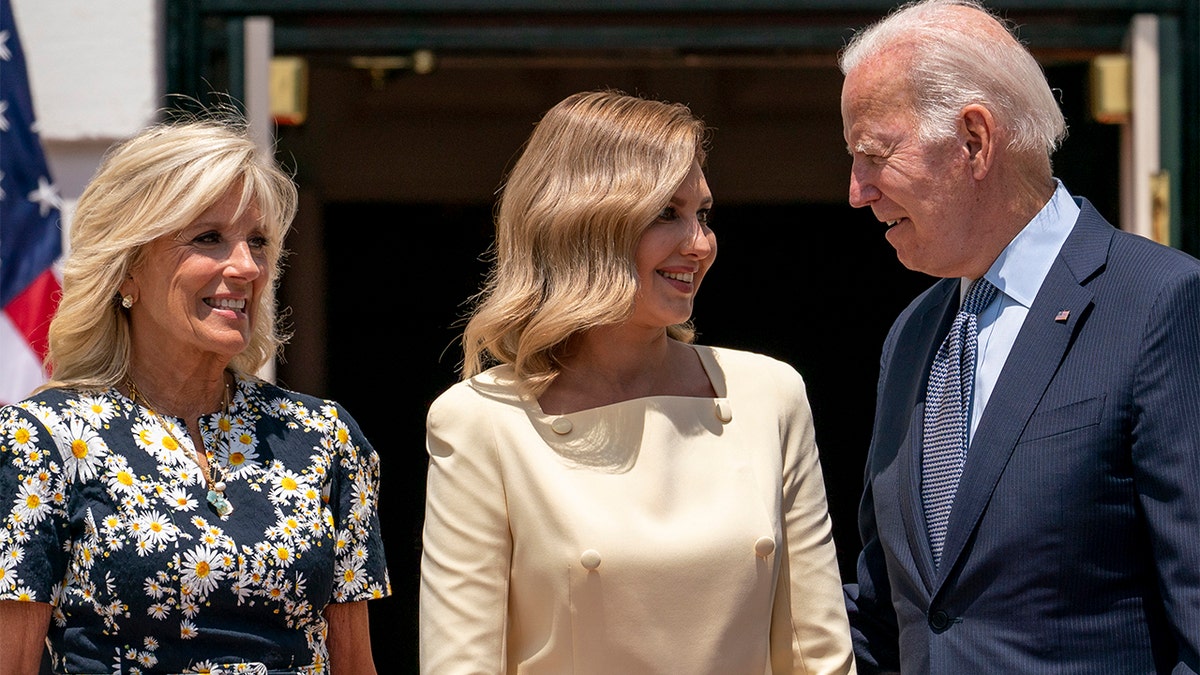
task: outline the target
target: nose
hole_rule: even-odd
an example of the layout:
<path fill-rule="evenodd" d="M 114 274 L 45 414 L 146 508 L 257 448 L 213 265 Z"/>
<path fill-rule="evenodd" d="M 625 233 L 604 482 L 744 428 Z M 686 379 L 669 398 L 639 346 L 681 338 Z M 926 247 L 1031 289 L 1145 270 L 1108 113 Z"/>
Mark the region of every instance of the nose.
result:
<path fill-rule="evenodd" d="M 851 169 L 849 191 L 849 202 L 852 207 L 857 208 L 866 206 L 879 198 L 880 192 L 866 176 L 866 171 L 859 165 L 859 161 L 856 159 Z"/>
<path fill-rule="evenodd" d="M 702 259 L 709 257 L 715 249 L 715 236 L 708 226 L 694 218 L 682 244 L 682 253 L 687 256 Z"/>
<path fill-rule="evenodd" d="M 251 247 L 250 243 L 244 240 L 233 243 L 227 262 L 227 271 L 234 276 L 246 279 L 254 279 L 262 273 L 262 268 Z"/>

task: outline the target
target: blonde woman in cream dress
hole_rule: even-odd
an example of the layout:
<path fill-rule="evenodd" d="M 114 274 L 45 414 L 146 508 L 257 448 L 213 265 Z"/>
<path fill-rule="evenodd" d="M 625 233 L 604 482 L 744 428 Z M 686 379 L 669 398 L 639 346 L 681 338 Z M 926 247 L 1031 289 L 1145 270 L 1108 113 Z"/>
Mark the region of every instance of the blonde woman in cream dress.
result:
<path fill-rule="evenodd" d="M 571 95 L 543 116 L 507 178 L 497 213 L 492 272 L 476 301 L 464 334 L 463 379 L 432 403 L 427 422 L 428 478 L 420 589 L 420 670 L 431 675 L 478 673 L 662 673 L 702 675 L 853 673 L 854 664 L 817 447 L 803 379 L 790 365 L 760 354 L 694 345 L 690 321 L 695 293 L 718 253 L 709 219 L 713 199 L 703 173 L 708 129 L 685 107 L 606 90 Z"/>

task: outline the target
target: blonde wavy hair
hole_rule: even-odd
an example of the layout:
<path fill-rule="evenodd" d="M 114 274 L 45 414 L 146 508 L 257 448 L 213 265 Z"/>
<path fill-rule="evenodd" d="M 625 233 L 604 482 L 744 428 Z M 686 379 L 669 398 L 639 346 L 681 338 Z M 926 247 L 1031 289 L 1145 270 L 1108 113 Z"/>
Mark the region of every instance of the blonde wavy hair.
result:
<path fill-rule="evenodd" d="M 52 379 L 41 387 L 105 388 L 123 381 L 129 369 L 131 346 L 129 313 L 120 306 L 119 288 L 131 269 L 140 263 L 150 242 L 177 234 L 240 183 L 241 199 L 239 214 L 252 205 L 260 209 L 263 230 L 267 237 L 268 281 L 258 300 L 257 317 L 247 348 L 234 357 L 229 367 L 244 375 L 253 374 L 277 354 L 287 337 L 277 324 L 276 291 L 284 254 L 282 244 L 297 209 L 297 190 L 292 179 L 249 135 L 246 120 L 234 110 L 221 108 L 198 113 L 179 113 L 111 147 L 78 201 L 70 231 L 68 253 L 63 266 L 62 296 L 49 328 L 49 347 L 46 364 Z"/>
<path fill-rule="evenodd" d="M 561 370 L 557 357 L 571 337 L 595 327 L 620 323 L 630 317 L 638 288 L 634 252 L 643 233 L 670 199 L 695 162 L 705 164 L 709 128 L 683 104 L 650 100 L 611 89 L 572 94 L 550 109 L 537 124 L 504 183 L 495 214 L 495 238 L 489 250 L 492 265 L 481 291 L 476 296 L 462 337 L 464 354 L 461 376 L 465 380 L 496 364 L 511 364 L 523 392 L 536 396 L 545 390 Z M 691 322 L 668 327 L 669 336 L 688 343 L 695 339 Z"/>

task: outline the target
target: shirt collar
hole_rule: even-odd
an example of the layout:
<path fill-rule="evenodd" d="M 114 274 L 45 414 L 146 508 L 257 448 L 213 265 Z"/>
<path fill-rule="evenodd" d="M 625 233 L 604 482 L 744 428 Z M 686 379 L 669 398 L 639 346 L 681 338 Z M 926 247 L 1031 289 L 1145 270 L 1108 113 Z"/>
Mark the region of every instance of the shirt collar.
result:
<path fill-rule="evenodd" d="M 1026 308 L 1030 307 L 1061 248 L 1071 231 L 1080 213 L 1080 208 L 1060 180 L 1056 178 L 1056 189 L 1047 203 L 1004 249 L 984 276 L 1002 292 Z M 964 291 L 970 280 L 964 280 L 962 287 Z"/>

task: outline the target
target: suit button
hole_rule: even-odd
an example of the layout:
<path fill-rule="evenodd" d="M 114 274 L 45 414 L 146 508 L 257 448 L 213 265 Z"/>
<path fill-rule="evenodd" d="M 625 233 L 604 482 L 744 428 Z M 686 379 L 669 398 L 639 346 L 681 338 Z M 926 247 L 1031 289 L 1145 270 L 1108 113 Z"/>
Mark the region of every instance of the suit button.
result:
<path fill-rule="evenodd" d="M 570 420 L 564 417 L 557 417 L 551 424 L 552 429 L 559 435 L 565 435 L 571 432 L 573 428 L 573 425 Z"/>
<path fill-rule="evenodd" d="M 936 631 L 941 632 L 948 628 L 951 622 L 950 616 L 944 611 L 939 610 L 933 613 L 929 617 L 929 625 Z"/>
<path fill-rule="evenodd" d="M 580 562 L 583 567 L 588 570 L 596 570 L 599 566 L 601 562 L 601 556 L 599 552 L 594 549 L 588 549 L 581 554 Z"/>
<path fill-rule="evenodd" d="M 773 537 L 763 536 L 756 540 L 754 547 L 756 556 L 765 558 L 771 555 L 775 550 L 775 541 Z"/>

